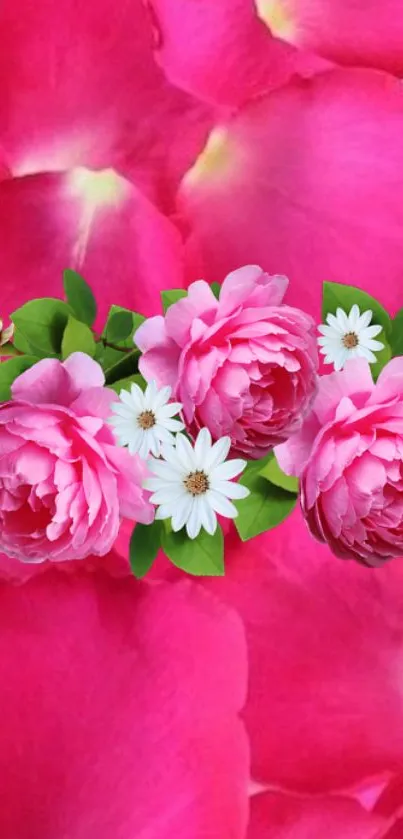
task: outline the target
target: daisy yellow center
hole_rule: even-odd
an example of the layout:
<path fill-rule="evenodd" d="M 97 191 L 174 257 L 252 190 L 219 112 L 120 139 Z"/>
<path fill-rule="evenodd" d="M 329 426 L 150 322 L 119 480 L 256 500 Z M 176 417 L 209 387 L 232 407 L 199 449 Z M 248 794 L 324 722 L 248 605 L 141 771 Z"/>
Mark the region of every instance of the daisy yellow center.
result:
<path fill-rule="evenodd" d="M 142 430 L 148 430 L 153 427 L 156 423 L 155 415 L 152 411 L 146 410 L 139 415 L 137 419 L 137 423 Z"/>
<path fill-rule="evenodd" d="M 346 349 L 352 349 L 358 346 L 359 342 L 359 339 L 355 332 L 349 332 L 344 335 L 342 341 L 343 344 Z"/>
<path fill-rule="evenodd" d="M 209 481 L 207 475 L 202 471 L 197 471 L 188 475 L 184 482 L 184 485 L 186 489 L 191 495 L 196 496 L 201 495 L 207 492 L 209 488 Z"/>

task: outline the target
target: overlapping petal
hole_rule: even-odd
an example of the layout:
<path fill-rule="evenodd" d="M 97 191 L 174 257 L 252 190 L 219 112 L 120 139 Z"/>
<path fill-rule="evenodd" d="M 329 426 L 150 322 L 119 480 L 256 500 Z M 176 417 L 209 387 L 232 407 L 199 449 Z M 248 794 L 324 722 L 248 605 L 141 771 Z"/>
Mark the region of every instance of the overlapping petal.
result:
<path fill-rule="evenodd" d="M 0 10 L 0 141 L 7 162 L 14 173 L 27 174 L 65 169 L 80 165 L 96 168 L 118 167 L 123 170 L 129 169 L 138 182 L 161 200 L 167 200 L 174 183 L 191 163 L 203 143 L 211 118 L 210 110 L 192 97 L 169 84 L 153 58 L 153 37 L 149 17 L 141 0 L 125 0 L 117 4 L 110 0 L 95 2 L 64 0 L 46 0 L 33 6 L 30 0 L 21 0 L 17 6 L 10 0 L 4 0 Z"/>
<path fill-rule="evenodd" d="M 401 76 L 403 70 L 403 22 L 400 0 L 367 0 L 363 3 L 348 0 L 270 0 L 255 0 L 258 11 L 261 17 L 267 24 L 272 34 L 298 47 L 311 50 L 331 60 L 342 64 L 366 66 L 384 69 Z"/>
<path fill-rule="evenodd" d="M 156 42 L 156 56 L 171 82 L 210 102 L 232 107 L 237 106 L 286 82 L 296 73 L 309 75 L 323 66 L 325 62 L 293 47 L 272 36 L 257 15 L 253 0 L 207 0 L 192 2 L 188 0 L 148 0 L 159 35 Z"/>
<path fill-rule="evenodd" d="M 78 270 L 91 285 L 99 302 L 99 316 L 104 316 L 112 302 L 151 314 L 160 306 L 159 292 L 164 288 L 183 286 L 183 259 L 181 238 L 174 226 L 128 181 L 109 169 L 98 173 L 79 167 L 69 172 L 37 175 L 4 180 L 0 184 L 1 305 L 3 315 L 35 296 L 60 296 L 62 291 L 62 271 L 68 267 Z"/>
<path fill-rule="evenodd" d="M 340 562 L 327 548 L 313 541 L 298 510 L 281 526 L 243 545 L 235 534 L 227 538 L 226 577 L 221 580 L 208 580 L 208 587 L 238 610 L 246 625 L 250 671 L 249 694 L 245 717 L 252 744 L 252 775 L 257 781 L 316 793 L 345 789 L 366 779 L 401 770 L 403 765 L 403 683 L 401 669 L 403 650 L 403 608 L 401 596 L 403 569 L 398 560 L 373 573 L 355 563 Z"/>
<path fill-rule="evenodd" d="M 1 836 L 22 839 L 54 837 L 73 839 L 125 839 L 129 836 L 153 839 L 225 836 L 243 839 L 247 817 L 248 752 L 243 727 L 236 716 L 244 700 L 246 673 L 244 638 L 240 622 L 234 614 L 189 583 L 170 586 L 145 587 L 130 581 L 119 582 L 98 574 L 67 576 L 49 572 L 21 587 L 1 585 L 1 630 L 2 714 L 0 762 L 3 796 L 0 818 Z"/>
<path fill-rule="evenodd" d="M 323 280 L 354 284 L 373 294 L 394 311 L 401 305 L 400 293 L 403 258 L 403 206 L 400 196 L 403 186 L 403 87 L 399 81 L 387 75 L 367 70 L 331 70 L 308 80 L 298 80 L 246 107 L 211 134 L 206 150 L 183 180 L 178 202 L 192 253 L 199 247 L 204 277 L 209 280 L 222 281 L 227 272 L 243 264 L 260 264 L 265 271 L 287 275 L 290 280 L 289 302 L 309 311 L 319 319 Z"/>
<path fill-rule="evenodd" d="M 326 837 L 332 839 L 378 839 L 385 823 L 382 817 L 367 813 L 356 801 L 343 797 L 296 798 L 290 795 L 275 793 L 262 793 L 251 798 L 251 818 L 248 833 L 248 839 L 309 839 Z"/>

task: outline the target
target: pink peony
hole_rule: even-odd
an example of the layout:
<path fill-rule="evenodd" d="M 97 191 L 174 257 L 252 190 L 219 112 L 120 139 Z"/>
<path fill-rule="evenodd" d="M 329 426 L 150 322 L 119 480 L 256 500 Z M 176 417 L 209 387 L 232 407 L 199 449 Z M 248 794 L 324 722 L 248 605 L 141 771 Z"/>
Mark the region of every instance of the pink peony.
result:
<path fill-rule="evenodd" d="M 218 302 L 206 281 L 197 281 L 190 286 L 188 296 L 169 307 L 165 317 L 149 318 L 137 331 L 135 341 L 144 354 L 139 367 L 147 379 L 156 379 L 160 385 L 171 385 L 182 404 L 185 420 L 193 431 L 206 425 L 216 439 L 224 435 L 232 437 L 233 450 L 254 458 L 260 458 L 298 429 L 314 395 L 318 362 L 313 320 L 301 311 L 281 304 L 288 282 L 285 277 L 267 275 L 258 266 L 246 266 L 229 274 L 224 281 Z"/>
<path fill-rule="evenodd" d="M 389 362 L 374 385 L 368 363 L 362 359 L 349 361 L 344 370 L 322 378 L 312 411 L 299 433 L 278 449 L 279 460 L 285 471 L 301 476 L 301 499 L 302 509 L 312 534 L 321 541 L 328 543 L 332 551 L 341 558 L 353 558 L 372 566 L 378 566 L 388 559 L 403 555 L 403 357 L 398 357 Z"/>
<path fill-rule="evenodd" d="M 104 555 L 111 549 L 119 529 L 120 517 L 131 518 L 144 523 L 152 522 L 153 510 L 140 485 L 147 470 L 140 460 L 115 446 L 112 432 L 105 422 L 116 394 L 104 387 L 104 375 L 99 365 L 83 353 L 74 353 L 63 363 L 55 359 L 42 360 L 16 379 L 12 386 L 12 401 L 0 404 L 0 551 L 24 562 L 35 562 L 82 559 L 91 554 Z"/>

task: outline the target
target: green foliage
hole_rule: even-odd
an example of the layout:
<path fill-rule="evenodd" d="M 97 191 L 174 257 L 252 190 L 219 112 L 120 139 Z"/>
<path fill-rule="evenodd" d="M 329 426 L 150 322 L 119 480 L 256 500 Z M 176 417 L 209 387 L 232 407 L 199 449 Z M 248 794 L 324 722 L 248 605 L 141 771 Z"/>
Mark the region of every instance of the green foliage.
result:
<path fill-rule="evenodd" d="M 20 335 L 24 341 L 24 347 L 30 350 L 39 357 L 56 357 L 60 354 L 63 335 L 71 312 L 68 305 L 63 301 L 51 298 L 42 298 L 31 300 L 12 313 L 10 317 Z"/>
<path fill-rule="evenodd" d="M 135 577 L 141 580 L 151 567 L 156 557 L 161 545 L 161 534 L 162 526 L 160 521 L 154 521 L 151 525 L 136 524 L 131 536 L 129 552 L 130 565 Z"/>
<path fill-rule="evenodd" d="M 78 320 L 91 327 L 95 320 L 97 312 L 97 307 L 95 298 L 91 289 L 84 279 L 76 272 L 70 269 L 66 269 L 63 274 L 63 279 L 64 289 L 67 301 L 73 313 Z"/>
<path fill-rule="evenodd" d="M 262 475 L 262 470 L 264 471 L 271 460 L 271 455 L 260 461 L 250 461 L 238 482 L 250 489 L 250 495 L 244 499 L 234 502 L 239 514 L 235 520 L 236 528 L 242 540 L 246 541 L 275 527 L 287 518 L 293 510 L 297 501 L 297 496 L 295 492 L 290 492 L 276 485 Z"/>
<path fill-rule="evenodd" d="M 162 291 L 161 296 L 164 314 L 170 306 L 174 303 L 183 298 L 187 296 L 187 291 L 183 289 L 172 289 L 170 290 Z"/>
<path fill-rule="evenodd" d="M 175 534 L 168 523 L 164 522 L 162 530 L 161 545 L 164 552 L 174 565 L 192 575 L 199 576 L 224 576 L 224 542 L 222 530 L 219 525 L 213 537 L 202 530 L 196 539 L 189 539 L 184 528 Z"/>
<path fill-rule="evenodd" d="M 92 331 L 86 324 L 77 320 L 70 315 L 63 335 L 61 348 L 62 358 L 65 359 L 73 353 L 79 351 L 87 354 L 92 358 L 95 356 L 96 346 Z"/>
<path fill-rule="evenodd" d="M 32 356 L 25 355 L 13 358 L 4 362 L 0 363 L 0 403 L 11 399 L 11 386 L 16 378 L 36 363 L 37 363 L 38 359 Z"/>

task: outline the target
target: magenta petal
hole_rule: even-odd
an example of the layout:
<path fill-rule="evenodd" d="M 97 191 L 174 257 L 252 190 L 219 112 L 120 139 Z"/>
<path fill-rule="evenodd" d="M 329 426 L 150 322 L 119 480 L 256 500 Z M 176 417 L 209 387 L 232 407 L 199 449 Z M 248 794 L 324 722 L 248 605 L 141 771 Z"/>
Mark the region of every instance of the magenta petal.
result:
<path fill-rule="evenodd" d="M 157 58 L 170 80 L 175 84 L 208 101 L 227 106 L 237 106 L 288 81 L 297 72 L 308 74 L 325 65 L 321 59 L 305 55 L 273 37 L 258 18 L 253 5 L 253 0 L 205 0 L 201 3 L 187 0 L 151 0 L 150 4 L 158 31 Z"/>
<path fill-rule="evenodd" d="M 127 181 L 112 174 L 72 172 L 59 175 L 41 175 L 4 181 L 0 185 L 0 248 L 2 256 L 2 312 L 10 312 L 34 296 L 53 296 L 62 294 L 62 271 L 67 267 L 78 270 L 92 286 L 99 303 L 99 317 L 104 318 L 111 303 L 124 305 L 147 314 L 153 312 L 160 304 L 159 293 L 163 288 L 184 287 L 182 241 L 173 225 L 161 214 Z"/>
<path fill-rule="evenodd" d="M 386 820 L 377 815 L 367 813 L 357 801 L 344 797 L 335 797 L 299 798 L 284 794 L 268 792 L 256 795 L 251 799 L 251 816 L 247 839 L 325 839 L 380 839 L 382 829 L 386 824 Z"/>
<path fill-rule="evenodd" d="M 212 119 L 209 108 L 169 84 L 154 59 L 152 25 L 141 0 L 115 4 L 113 0 L 44 2 L 35 9 L 29 0 L 20 0 L 18 10 L 11 0 L 3 0 L 0 10 L 0 135 L 6 159 L 14 173 L 23 174 L 69 169 L 78 165 L 99 169 L 115 167 L 122 171 L 129 170 L 141 185 L 162 201 L 167 201 L 176 182 L 192 162 L 201 148 Z"/>
<path fill-rule="evenodd" d="M 246 626 L 250 665 L 249 696 L 245 714 L 252 750 L 252 778 L 263 783 L 316 793 L 345 789 L 370 777 L 403 769 L 403 688 L 400 665 L 403 649 L 402 563 L 395 561 L 372 573 L 356 563 L 341 562 L 326 547 L 317 543 L 309 533 L 300 513 L 297 509 L 288 520 L 277 528 L 255 539 L 253 545 L 241 544 L 235 535 L 228 537 L 225 579 L 206 582 L 208 587 L 238 610 Z"/>
<path fill-rule="evenodd" d="M 319 317 L 323 280 L 354 284 L 379 298 L 392 313 L 401 306 L 401 267 L 403 263 L 403 203 L 399 200 L 403 187 L 403 89 L 401 82 L 384 74 L 361 70 L 333 70 L 304 81 L 297 80 L 240 111 L 212 135 L 206 150 L 183 180 L 179 204 L 190 228 L 191 249 L 199 247 L 206 280 L 222 280 L 235 265 L 260 264 L 268 273 L 282 273 L 290 278 L 288 302 Z M 366 248 L 356 247 L 365 233 Z"/>
<path fill-rule="evenodd" d="M 13 399 L 26 401 L 32 404 L 52 404 L 67 405 L 77 395 L 78 391 L 74 386 L 63 364 L 58 359 L 43 359 L 15 379 L 11 388 Z"/>
<path fill-rule="evenodd" d="M 4 799 L 0 815 L 1 835 L 21 839 L 49 836 L 76 839 L 122 839 L 141 836 L 145 839 L 203 839 L 207 836 L 244 838 L 247 818 L 248 753 L 243 728 L 237 716 L 245 697 L 246 681 L 245 647 L 242 628 L 237 616 L 192 585 L 147 587 L 130 580 L 120 582 L 100 575 L 65 575 L 49 572 L 21 587 L 1 585 L 0 638 L 2 718 L 0 760 Z"/>

